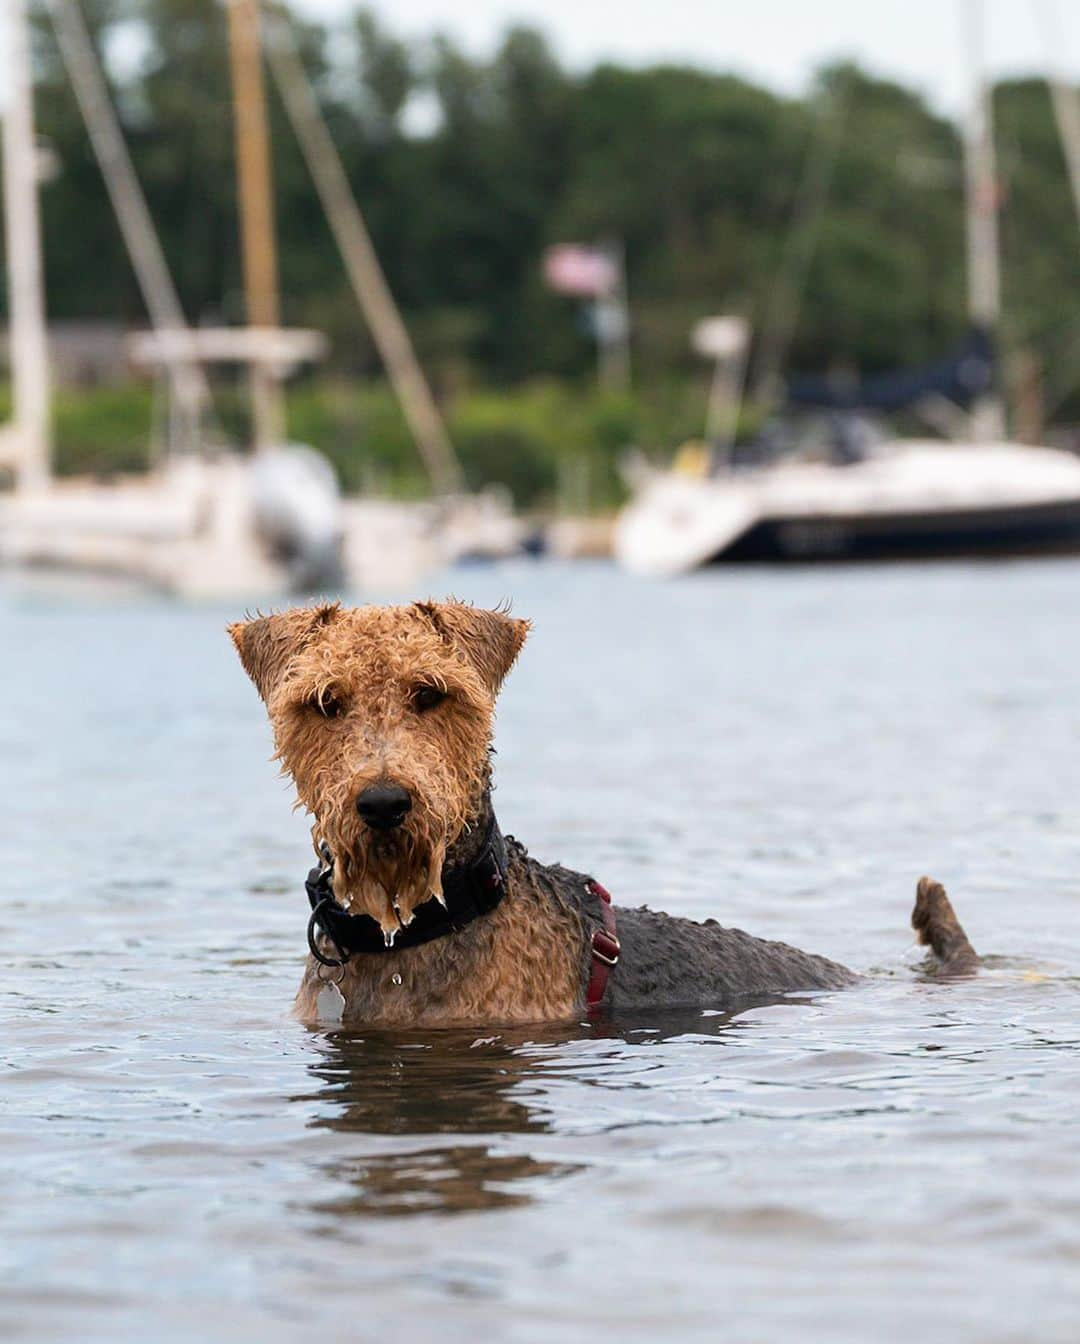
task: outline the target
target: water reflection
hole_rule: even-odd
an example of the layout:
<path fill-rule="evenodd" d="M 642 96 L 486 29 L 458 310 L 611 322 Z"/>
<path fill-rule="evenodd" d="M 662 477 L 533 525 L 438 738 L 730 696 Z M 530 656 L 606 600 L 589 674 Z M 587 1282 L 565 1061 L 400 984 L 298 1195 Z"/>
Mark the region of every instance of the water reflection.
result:
<path fill-rule="evenodd" d="M 308 1066 L 314 1087 L 292 1100 L 318 1106 L 312 1127 L 357 1140 L 326 1160 L 323 1170 L 345 1193 L 312 1205 L 314 1213 L 355 1216 L 471 1211 L 528 1204 L 538 1197 L 546 1185 L 581 1169 L 580 1163 L 550 1160 L 529 1148 L 528 1137 L 552 1134 L 557 1119 L 553 1083 L 570 1075 L 581 1085 L 610 1086 L 613 1067 L 638 1060 L 641 1049 L 682 1038 L 721 1037 L 749 1009 L 779 1003 L 809 1003 L 804 997 L 762 996 L 721 1012 L 677 1011 L 623 1019 L 601 1018 L 575 1027 L 552 1030 L 520 1029 L 481 1036 L 474 1031 L 434 1033 L 311 1031 L 319 1056 Z M 603 1053 L 577 1047 L 604 1042 Z M 448 1142 L 429 1142 L 429 1136 L 447 1136 Z M 393 1146 L 379 1141 L 393 1136 Z"/>
<path fill-rule="evenodd" d="M 534 1183 L 570 1172 L 572 1165 L 543 1161 L 519 1150 L 504 1151 L 507 1136 L 543 1133 L 550 1128 L 545 1111 L 526 1086 L 543 1066 L 543 1059 L 528 1051 L 529 1041 L 454 1032 L 431 1034 L 334 1032 L 317 1037 L 321 1057 L 309 1067 L 317 1088 L 296 1100 L 321 1103 L 313 1127 L 362 1138 L 358 1148 L 330 1163 L 330 1172 L 349 1193 L 317 1206 L 319 1213 L 375 1215 L 479 1210 L 528 1203 Z M 369 1140 L 383 1136 L 410 1137 L 421 1141 L 387 1151 Z M 427 1143 L 425 1136 L 446 1135 L 451 1142 Z"/>

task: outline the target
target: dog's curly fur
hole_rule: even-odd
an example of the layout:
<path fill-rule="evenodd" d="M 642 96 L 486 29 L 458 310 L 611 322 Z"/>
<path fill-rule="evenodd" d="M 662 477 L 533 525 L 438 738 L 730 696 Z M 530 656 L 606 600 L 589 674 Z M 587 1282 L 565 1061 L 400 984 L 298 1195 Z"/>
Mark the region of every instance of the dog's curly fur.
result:
<path fill-rule="evenodd" d="M 335 859 L 335 896 L 351 912 L 372 915 L 388 933 L 408 924 L 417 905 L 441 893 L 441 875 L 449 847 L 479 814 L 491 779 L 488 747 L 494 698 L 525 637 L 528 623 L 454 603 L 425 604 L 402 609 L 370 607 L 345 611 L 337 604 L 292 611 L 229 627 L 244 664 L 267 704 L 279 759 L 296 784 L 298 801 L 315 819 L 314 837 L 327 841 Z M 413 803 L 405 824 L 384 837 L 371 832 L 357 815 L 356 798 L 365 788 L 388 779 L 408 790 Z M 433 687 L 446 700 L 425 712 L 417 709 L 417 695 Z"/>
<path fill-rule="evenodd" d="M 409 923 L 418 904 L 441 897 L 441 871 L 472 859 L 491 820 L 490 742 L 495 700 L 529 630 L 529 622 L 451 602 L 345 609 L 336 603 L 260 616 L 229 626 L 229 633 L 269 712 L 279 762 L 295 782 L 298 802 L 314 817 L 313 840 L 327 842 L 334 856 L 334 896 L 348 911 L 372 915 L 389 937 Z M 584 875 L 540 863 L 512 841 L 504 900 L 491 914 L 440 940 L 388 953 L 359 955 L 348 962 L 341 985 L 348 1022 L 408 1026 L 569 1020 L 584 1010 L 592 933 L 602 918 Z M 749 994 L 843 987 L 859 977 L 835 962 L 707 922 L 700 924 L 649 910 L 618 910 L 622 954 L 605 997 L 609 1008 L 715 1005 Z M 940 887 L 920 884 L 915 918 L 921 935 L 943 961 L 970 970 L 975 956 Z M 357 795 L 381 782 L 406 788 L 413 803 L 402 824 L 385 833 L 370 829 L 357 813 Z M 314 1020 L 321 981 L 310 957 L 296 1005 L 302 1019 Z"/>

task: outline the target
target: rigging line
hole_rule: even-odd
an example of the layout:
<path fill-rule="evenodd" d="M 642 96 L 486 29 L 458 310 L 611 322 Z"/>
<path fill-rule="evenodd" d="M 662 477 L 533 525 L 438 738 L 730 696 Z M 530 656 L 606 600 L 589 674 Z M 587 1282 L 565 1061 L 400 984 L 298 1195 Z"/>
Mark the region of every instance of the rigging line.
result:
<path fill-rule="evenodd" d="M 153 327 L 157 330 L 188 331 L 188 326 L 105 82 L 104 76 L 77 0 L 48 0 L 48 9 L 59 47 Z M 205 374 L 197 361 L 178 362 L 173 372 L 175 392 L 194 429 L 204 413 L 212 413 L 212 400 Z"/>
<path fill-rule="evenodd" d="M 839 149 L 846 108 L 844 96 L 834 90 L 824 98 L 811 134 L 792 213 L 792 222 L 784 247 L 771 295 L 768 301 L 754 376 L 753 396 L 768 408 L 777 401 L 777 384 L 794 336 L 802 304 L 802 293 L 817 244 Z"/>
<path fill-rule="evenodd" d="M 436 491 L 447 495 L 463 488 L 463 473 L 442 419 L 380 265 L 371 237 L 305 70 L 288 20 L 278 9 L 268 13 L 266 51 L 271 70 L 341 254 L 352 288 L 367 320 L 391 382 Z"/>
<path fill-rule="evenodd" d="M 1080 226 L 1080 92 L 1066 81 L 1061 72 L 1060 60 L 1065 49 L 1065 37 L 1059 7 L 1051 0 L 1043 0 L 1034 7 L 1044 43 L 1051 100 L 1058 131 L 1062 143 L 1074 209 Z"/>

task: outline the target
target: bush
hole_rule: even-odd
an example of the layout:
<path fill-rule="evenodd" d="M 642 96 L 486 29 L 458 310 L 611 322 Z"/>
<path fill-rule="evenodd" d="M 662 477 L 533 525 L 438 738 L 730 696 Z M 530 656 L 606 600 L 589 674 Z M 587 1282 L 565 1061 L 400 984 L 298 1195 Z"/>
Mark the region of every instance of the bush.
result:
<path fill-rule="evenodd" d="M 678 444 L 703 432 L 705 383 L 682 379 L 631 393 L 616 393 L 577 383 L 543 380 L 504 390 L 485 389 L 460 394 L 448 410 L 448 429 L 471 489 L 495 483 L 507 487 L 518 507 L 528 509 L 608 510 L 620 504 L 624 493 L 617 465 L 626 448 L 637 447 L 658 458 L 667 458 Z M 320 450 L 333 464 L 346 493 L 378 493 L 400 498 L 420 498 L 430 490 L 427 473 L 393 393 L 386 384 L 311 377 L 290 387 L 287 400 L 289 438 Z M 118 386 L 60 390 L 54 400 L 57 474 L 109 475 L 147 469 L 154 461 L 166 428 L 165 407 L 149 384 L 134 382 Z M 217 420 L 232 441 L 243 442 L 248 436 L 247 398 L 241 383 L 214 389 Z M 0 386 L 0 416 L 11 400 L 8 391 Z"/>
<path fill-rule="evenodd" d="M 156 427 L 153 389 L 144 383 L 82 389 L 59 389 L 53 400 L 54 468 L 57 474 L 106 476 L 148 470 L 155 452 Z"/>

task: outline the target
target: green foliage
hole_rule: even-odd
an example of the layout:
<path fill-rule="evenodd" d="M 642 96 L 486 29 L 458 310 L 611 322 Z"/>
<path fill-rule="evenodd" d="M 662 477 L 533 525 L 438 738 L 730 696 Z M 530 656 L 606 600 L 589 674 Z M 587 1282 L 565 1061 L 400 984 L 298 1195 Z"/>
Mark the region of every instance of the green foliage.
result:
<path fill-rule="evenodd" d="M 540 33 L 513 27 L 490 60 L 473 60 L 447 40 L 405 41 L 362 9 L 333 29 L 296 24 L 304 57 L 385 270 L 476 481 L 497 470 L 523 500 L 540 500 L 562 489 L 568 454 L 584 453 L 591 491 L 608 498 L 617 489 L 607 456 L 612 438 L 671 443 L 700 425 L 700 363 L 687 347 L 691 324 L 708 313 L 741 311 L 760 335 L 769 314 L 789 303 L 795 315 L 786 367 L 814 371 L 839 361 L 873 371 L 946 354 L 966 324 L 961 145 L 957 129 L 911 91 L 842 63 L 822 70 L 804 99 L 785 99 L 733 76 L 682 68 L 563 70 Z M 144 53 L 113 71 L 115 101 L 188 318 L 196 323 L 242 320 L 225 14 L 215 0 L 80 0 L 100 47 L 123 25 L 126 49 Z M 273 166 L 285 321 L 324 328 L 333 341 L 330 368 L 291 397 L 296 435 L 325 444 L 351 487 L 373 482 L 408 494 L 423 487 L 400 416 L 381 387 L 356 390 L 382 373 L 280 102 L 271 92 Z M 1053 400 L 1080 383 L 1080 255 L 1064 166 L 1044 86 L 1031 80 L 999 85 L 994 104 L 1004 185 L 1005 347 L 1031 349 L 1046 366 Z M 36 35 L 39 127 L 63 166 L 43 196 L 50 315 L 143 321 L 142 303 L 48 24 L 42 17 Z M 581 385 L 593 376 L 595 355 L 576 304 L 543 288 L 540 254 L 554 240 L 610 238 L 625 243 L 633 321 L 635 383 L 647 393 L 623 404 L 553 384 Z M 799 186 L 823 145 L 830 159 L 820 214 L 807 213 Z M 793 295 L 784 294 L 796 220 L 814 233 Z M 91 462 L 95 435 L 80 440 L 73 424 L 62 437 L 76 460 Z M 222 415 L 238 420 L 238 400 L 226 395 Z M 115 426 L 134 455 L 134 425 Z"/>
<path fill-rule="evenodd" d="M 153 458 L 155 417 L 152 392 L 147 385 L 134 384 L 85 390 L 60 390 L 53 398 L 54 462 L 58 473 L 109 476 L 114 474 L 145 471 Z"/>
<path fill-rule="evenodd" d="M 330 383 L 311 381 L 291 392 L 288 402 L 288 427 L 290 439 L 319 448 L 334 465 L 343 488 L 350 493 L 369 492 L 391 494 L 405 498 L 422 496 L 429 486 L 400 409 L 388 387 L 380 384 L 358 387 L 340 381 Z"/>
<path fill-rule="evenodd" d="M 575 509 L 604 510 L 619 504 L 623 495 L 618 463 L 627 448 L 639 447 L 656 457 L 701 432 L 706 385 L 687 381 L 659 384 L 647 395 L 619 395 L 548 379 L 506 390 L 464 393 L 456 401 L 448 426 L 470 485 L 503 484 L 523 509 L 545 508 L 559 502 Z M 429 489 L 428 479 L 392 391 L 384 384 L 314 378 L 290 390 L 287 406 L 289 438 L 318 448 L 332 462 L 346 493 L 371 492 L 405 498 L 421 498 Z M 58 473 L 106 477 L 145 470 L 154 462 L 164 428 L 163 409 L 146 383 L 127 383 L 120 386 L 62 390 L 54 400 L 55 459 Z M 246 405 L 241 387 L 219 390 L 214 405 L 221 424 L 238 441 L 246 435 Z M 10 416 L 10 388 L 0 383 L 0 421 Z"/>
<path fill-rule="evenodd" d="M 549 380 L 523 384 L 511 389 L 464 393 L 456 399 L 447 425 L 470 487 L 503 484 L 522 508 L 548 507 L 557 502 L 593 509 L 610 508 L 623 497 L 618 462 L 628 448 L 639 444 L 658 454 L 700 431 L 704 405 L 703 388 L 683 384 L 677 396 L 666 386 L 656 396 L 624 396 Z M 364 386 L 314 381 L 289 396 L 289 436 L 318 448 L 331 459 L 346 490 L 386 492 L 406 497 L 422 495 L 429 486 L 406 425 L 391 392 L 383 383 Z"/>

